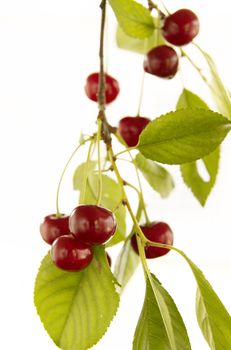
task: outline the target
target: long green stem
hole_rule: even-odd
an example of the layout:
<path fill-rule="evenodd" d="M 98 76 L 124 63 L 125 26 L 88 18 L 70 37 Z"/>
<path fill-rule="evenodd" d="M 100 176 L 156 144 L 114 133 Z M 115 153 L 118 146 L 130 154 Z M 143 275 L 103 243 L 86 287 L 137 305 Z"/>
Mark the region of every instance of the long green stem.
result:
<path fill-rule="evenodd" d="M 93 138 L 89 146 L 87 157 L 87 158 L 84 169 L 84 173 L 83 186 L 82 185 L 83 190 L 81 192 L 79 201 L 82 205 L 85 201 L 86 192 L 88 176 L 89 163 L 91 159 L 91 151 L 93 146 L 95 142 L 95 138 Z"/>
<path fill-rule="evenodd" d="M 111 146 L 108 150 L 108 154 L 113 168 L 122 192 L 124 199 L 125 204 L 127 208 L 132 220 L 136 231 L 144 242 L 147 240 L 142 231 L 140 227 L 136 217 L 133 212 L 132 208 L 128 199 L 124 186 L 123 180 L 121 176 L 115 161 L 115 157 L 112 149 Z"/>
<path fill-rule="evenodd" d="M 75 149 L 72 153 L 70 157 L 69 157 L 61 174 L 60 179 L 58 183 L 56 195 L 56 216 L 58 217 L 62 216 L 61 215 L 59 207 L 59 199 L 60 189 L 62 182 L 64 176 L 68 166 L 75 155 L 82 145 L 83 145 L 92 139 L 92 137 L 91 137 L 87 139 L 82 141 Z"/>
<path fill-rule="evenodd" d="M 197 65 L 186 52 L 182 49 L 180 50 L 183 58 L 184 56 L 190 63 L 199 74 L 204 82 L 208 85 L 209 84 L 207 79 L 202 72 L 202 69 L 199 67 Z"/>
<path fill-rule="evenodd" d="M 133 222 L 134 231 L 135 231 L 138 237 L 137 241 L 138 245 L 138 248 L 142 264 L 144 271 L 147 275 L 151 283 L 151 277 L 150 272 L 148 268 L 144 251 L 144 246 L 146 239 L 139 225 L 137 218 L 134 214 L 125 190 L 124 189 L 123 179 L 122 178 L 119 171 L 114 159 L 115 159 L 112 148 L 111 147 L 108 151 L 109 156 L 111 163 L 113 167 L 119 184 L 120 184 L 124 199 L 124 201 L 127 207 L 129 213 Z"/>
<path fill-rule="evenodd" d="M 102 197 L 103 181 L 102 177 L 101 162 L 101 147 L 100 143 L 101 139 L 102 121 L 103 120 L 99 119 L 97 121 L 98 125 L 97 140 L 97 156 L 98 160 L 99 184 L 99 188 L 97 200 L 97 205 L 100 205 Z"/>
<path fill-rule="evenodd" d="M 131 149 L 132 148 L 128 148 L 121 137 L 117 132 L 116 135 L 115 135 L 120 142 L 124 144 L 125 149 L 126 153 L 127 151 L 131 160 L 131 163 L 134 165 L 137 179 L 139 188 L 141 195 L 141 199 L 143 206 L 143 210 L 145 217 L 147 223 L 150 223 L 149 217 L 148 216 L 144 199 L 143 189 L 142 188 L 139 172 L 136 164 L 132 155 L 130 151 Z M 115 155 L 117 158 L 118 153 Z"/>

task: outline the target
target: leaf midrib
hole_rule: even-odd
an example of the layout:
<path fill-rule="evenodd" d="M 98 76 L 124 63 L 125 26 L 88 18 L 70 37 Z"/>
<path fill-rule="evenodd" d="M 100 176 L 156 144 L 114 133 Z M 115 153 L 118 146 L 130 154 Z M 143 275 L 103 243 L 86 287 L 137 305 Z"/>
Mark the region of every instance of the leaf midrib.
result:
<path fill-rule="evenodd" d="M 170 337 L 170 336 L 167 325 L 166 324 L 165 320 L 162 314 L 162 310 L 160 306 L 159 301 L 157 297 L 155 291 L 155 287 L 156 289 L 155 284 L 153 289 L 153 282 L 152 277 L 150 277 L 148 276 L 149 281 L 155 297 L 156 301 L 158 305 L 158 307 L 160 311 L 161 318 L 162 318 L 165 329 L 169 342 L 170 345 L 173 350 L 177 350 L 174 338 L 173 340 L 174 344 L 172 342 L 172 337 Z M 167 309 L 168 311 L 168 306 Z"/>
<path fill-rule="evenodd" d="M 200 131 L 196 133 L 195 132 L 187 134 L 180 135 L 179 137 L 171 137 L 166 138 L 162 141 L 160 141 L 153 143 L 139 143 L 137 146 L 137 148 L 141 148 L 147 146 L 156 146 L 174 141 L 176 141 L 196 135 L 196 136 L 204 134 L 214 130 L 215 128 L 209 127 L 211 128 L 206 129 L 206 131 Z M 224 124 L 216 126 L 216 130 L 217 129 L 222 129 L 227 127 L 227 128 L 231 129 L 231 123 L 224 123 Z"/>
<path fill-rule="evenodd" d="M 81 276 L 76 286 L 76 290 L 73 297 L 71 302 L 70 305 L 66 318 L 64 324 L 62 328 L 62 331 L 60 335 L 58 343 L 60 344 L 66 327 L 68 321 L 70 316 L 70 312 L 72 308 L 72 307 L 74 304 L 74 302 L 78 294 L 79 286 L 80 285 L 83 278 L 84 276 L 85 278 L 85 271 L 83 271 Z"/>

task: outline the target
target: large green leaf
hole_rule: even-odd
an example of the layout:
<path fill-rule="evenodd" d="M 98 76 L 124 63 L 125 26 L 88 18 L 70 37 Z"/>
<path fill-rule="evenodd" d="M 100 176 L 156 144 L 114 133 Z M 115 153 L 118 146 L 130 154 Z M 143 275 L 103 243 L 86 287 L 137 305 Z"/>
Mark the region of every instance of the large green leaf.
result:
<path fill-rule="evenodd" d="M 231 98 L 229 92 L 225 87 L 220 77 L 215 64 L 211 56 L 203 50 L 197 45 L 196 44 L 197 47 L 203 55 L 210 69 L 212 79 L 210 84 L 209 85 L 212 96 L 216 104 L 219 111 L 225 116 L 229 119 L 231 119 Z"/>
<path fill-rule="evenodd" d="M 133 0 L 108 0 L 117 18 L 118 22 L 120 26 L 126 34 L 132 37 L 142 39 L 150 36 L 153 34 L 154 26 L 154 22 L 152 17 L 150 13 L 147 8 Z"/>
<path fill-rule="evenodd" d="M 158 45 L 163 45 L 165 42 L 162 36 L 158 34 L 158 29 L 154 30 L 152 34 L 152 35 L 147 38 L 143 39 L 134 38 L 126 34 L 123 29 L 119 26 L 118 26 L 116 34 L 116 42 L 118 47 L 122 49 L 142 54 L 146 54 L 149 50 Z"/>
<path fill-rule="evenodd" d="M 111 178 L 105 175 L 102 175 L 102 194 L 101 205 L 109 210 L 114 211 L 119 204 L 123 198 L 121 188 L 118 183 L 117 183 Z M 107 245 L 107 246 L 111 246 L 116 244 L 124 240 L 126 235 L 126 210 L 124 206 L 120 205 L 118 209 L 115 211 L 115 215 L 117 223 L 117 229 L 114 235 Z M 90 204 L 95 204 L 98 196 L 99 186 L 99 179 L 97 174 L 91 173 L 88 178 L 86 191 L 85 198 L 85 203 Z"/>
<path fill-rule="evenodd" d="M 116 261 L 114 274 L 118 282 L 121 286 L 121 291 L 123 290 L 134 273 L 137 267 L 139 262 L 139 258 L 137 254 L 136 254 L 131 246 L 131 241 L 129 240 L 124 243 L 124 244 Z"/>
<path fill-rule="evenodd" d="M 135 333 L 133 345 L 133 350 L 187 350 L 191 349 L 190 344 L 185 326 L 181 316 L 172 298 L 159 282 L 153 274 L 150 281 L 147 277 L 146 286 L 146 293 L 143 307 Z"/>
<path fill-rule="evenodd" d="M 45 328 L 56 345 L 64 350 L 85 350 L 97 343 L 107 330 L 117 310 L 119 303 L 119 297 L 115 287 L 116 282 L 110 270 L 103 247 L 97 247 L 95 250 L 95 257 L 89 266 L 85 269 L 79 272 L 68 272 L 58 269 L 52 262 L 49 253 L 42 261 L 35 283 L 34 299 L 37 311 Z"/>
<path fill-rule="evenodd" d="M 208 281 L 207 281 L 202 272 L 186 255 L 186 254 L 179 250 L 177 250 L 184 258 L 189 265 L 192 271 L 197 282 L 198 289 L 197 292 L 196 310 L 198 322 L 202 332 L 211 349 L 214 350 L 225 350 L 231 349 L 231 318 L 221 301 L 217 295 Z"/>
<path fill-rule="evenodd" d="M 135 160 L 135 162 L 137 166 L 144 176 L 152 188 L 156 191 L 164 198 L 168 196 L 174 187 L 174 184 L 173 179 L 170 173 L 164 168 L 153 161 L 147 159 L 143 156 L 141 154 L 137 154 Z"/>
<path fill-rule="evenodd" d="M 227 119 L 218 113 L 213 112 L 209 110 L 187 108 L 177 111 L 168 113 L 150 122 L 143 131 L 140 136 L 137 148 L 146 158 L 163 163 L 172 164 L 180 164 L 190 162 L 202 158 L 216 149 L 230 130 L 231 126 L 231 122 Z"/>
<path fill-rule="evenodd" d="M 196 162 L 186 163 L 181 165 L 181 173 L 184 181 L 186 185 L 190 188 L 192 192 L 202 205 L 205 205 L 207 199 L 215 183 L 219 168 L 220 151 L 218 147 L 216 150 L 201 160 L 204 164 L 209 176 L 209 180 L 205 181 L 201 176 L 198 170 L 198 163 Z M 201 108 L 205 109 L 209 109 L 207 105 L 201 98 L 190 91 L 184 88 L 179 98 L 177 105 L 177 109 L 180 109 L 190 107 L 194 109 Z"/>

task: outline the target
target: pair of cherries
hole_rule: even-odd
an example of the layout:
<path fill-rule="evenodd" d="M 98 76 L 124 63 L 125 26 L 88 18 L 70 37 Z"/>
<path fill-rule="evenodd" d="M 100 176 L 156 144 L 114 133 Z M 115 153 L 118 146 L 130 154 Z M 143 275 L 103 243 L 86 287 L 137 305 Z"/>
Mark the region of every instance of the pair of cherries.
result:
<path fill-rule="evenodd" d="M 195 38 L 199 31 L 199 22 L 198 18 L 195 13 L 187 9 L 180 9 L 174 13 L 164 18 L 163 25 L 161 29 L 161 33 L 164 39 L 171 44 L 177 46 L 181 46 L 185 45 L 189 43 Z M 175 50 L 171 46 L 165 45 L 160 45 L 150 50 L 147 54 L 144 63 L 144 70 L 148 73 L 159 77 L 166 78 L 172 78 L 176 73 L 178 69 L 179 61 L 178 56 Z"/>
<path fill-rule="evenodd" d="M 70 216 L 66 215 L 62 215 L 58 217 L 54 214 L 45 217 L 43 222 L 40 226 L 40 232 L 44 240 L 49 244 L 51 244 L 51 257 L 56 266 L 64 270 L 71 271 L 78 271 L 87 267 L 91 262 L 93 258 L 93 246 L 103 244 L 109 240 L 112 237 L 116 230 L 116 222 L 113 213 L 105 208 L 94 205 L 80 205 L 73 210 Z M 108 261 L 110 265 L 110 257 L 107 255 Z"/>

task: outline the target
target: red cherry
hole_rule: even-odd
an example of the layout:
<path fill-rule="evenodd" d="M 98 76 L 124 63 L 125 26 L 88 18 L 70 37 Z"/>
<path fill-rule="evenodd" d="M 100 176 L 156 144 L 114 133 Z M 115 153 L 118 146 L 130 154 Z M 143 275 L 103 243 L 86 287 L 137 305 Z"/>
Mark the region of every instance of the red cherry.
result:
<path fill-rule="evenodd" d="M 50 215 L 46 216 L 40 226 L 40 232 L 42 237 L 48 244 L 52 244 L 54 240 L 60 236 L 65 235 L 69 233 L 69 216 L 68 216 L 62 213 L 60 217 L 57 217 L 55 213 Z"/>
<path fill-rule="evenodd" d="M 92 260 L 93 256 L 93 250 L 91 246 L 78 240 L 71 235 L 66 235 L 57 238 L 53 243 L 51 249 L 51 256 L 53 261 L 58 268 L 69 271 L 77 271 L 81 270 L 85 268 L 89 265 Z"/>
<path fill-rule="evenodd" d="M 170 15 L 165 18 L 163 26 L 161 30 L 163 36 L 166 40 L 174 45 L 179 46 L 184 45 L 190 43 L 197 34 L 198 34 L 200 25 L 198 18 L 195 13 L 190 10 L 186 9 L 181 9 Z"/>
<path fill-rule="evenodd" d="M 111 76 L 107 74 L 105 74 L 105 100 L 107 104 L 115 100 L 120 90 L 118 81 Z M 85 87 L 85 91 L 88 98 L 96 102 L 97 102 L 98 87 L 99 77 L 99 73 L 93 73 L 87 77 L 87 79 Z"/>
<path fill-rule="evenodd" d="M 151 223 L 140 227 L 146 238 L 153 242 L 165 244 L 169 245 L 173 245 L 173 233 L 169 225 L 163 222 L 153 222 Z M 169 249 L 157 247 L 146 245 L 145 248 L 145 255 L 147 259 L 156 258 L 162 256 L 168 253 Z M 131 243 L 133 248 L 138 255 L 138 248 L 137 244 L 136 237 L 134 234 L 131 239 Z"/>
<path fill-rule="evenodd" d="M 165 45 L 155 47 L 148 52 L 144 61 L 144 70 L 148 73 L 159 77 L 166 78 L 171 78 L 176 74 L 178 67 L 179 60 L 176 52 L 172 47 Z"/>
<path fill-rule="evenodd" d="M 105 208 L 94 205 L 80 205 L 72 211 L 69 220 L 69 227 L 71 232 L 80 240 L 86 243 L 93 245 L 102 244 L 109 240 L 116 230 L 116 222 L 113 213 Z"/>
<path fill-rule="evenodd" d="M 150 119 L 143 117 L 137 116 L 139 117 L 125 117 L 120 120 L 118 130 L 123 139 L 129 147 L 134 147 L 132 146 L 138 145 L 137 144 L 139 140 L 139 135 L 140 135 L 142 131 L 150 121 Z"/>

